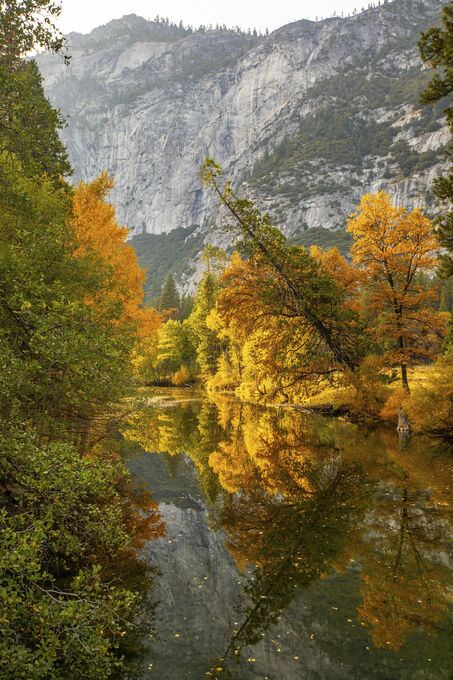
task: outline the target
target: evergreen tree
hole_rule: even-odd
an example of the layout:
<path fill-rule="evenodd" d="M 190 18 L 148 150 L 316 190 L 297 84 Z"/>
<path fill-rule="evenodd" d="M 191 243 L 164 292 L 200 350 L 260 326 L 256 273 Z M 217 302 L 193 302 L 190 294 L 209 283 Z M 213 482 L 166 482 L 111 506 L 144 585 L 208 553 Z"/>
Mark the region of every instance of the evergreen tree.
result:
<path fill-rule="evenodd" d="M 453 277 L 445 281 L 442 291 L 440 309 L 441 311 L 453 313 Z"/>
<path fill-rule="evenodd" d="M 0 1 L 0 149 L 16 156 L 22 164 L 21 172 L 31 176 L 41 176 L 45 174 L 59 183 L 62 176 L 69 174 L 71 170 L 66 151 L 59 138 L 58 131 L 65 124 L 59 113 L 54 109 L 44 95 L 41 78 L 35 61 L 24 61 L 23 56 L 33 48 L 38 46 L 56 51 L 61 50 L 64 42 L 51 21 L 62 11 L 59 6 L 47 0 L 27 0 L 23 2 L 16 0 Z"/>
<path fill-rule="evenodd" d="M 426 104 L 434 103 L 453 93 L 453 1 L 449 3 L 443 10 L 443 28 L 432 28 L 421 36 L 419 47 L 421 57 L 424 62 L 437 72 L 422 95 L 422 102 Z M 442 273 L 446 276 L 451 276 L 453 272 L 453 211 L 450 210 L 437 219 L 437 233 L 442 246 L 448 251 L 442 258 Z M 451 205 L 453 201 L 453 166 L 447 175 L 438 177 L 435 181 L 435 194 L 442 201 Z M 449 104 L 445 110 L 446 120 L 453 135 L 453 105 Z M 453 143 L 451 140 L 447 152 L 449 156 L 453 157 Z"/>
<path fill-rule="evenodd" d="M 172 273 L 169 272 L 164 282 L 159 300 L 159 311 L 163 311 L 172 310 L 171 318 L 175 319 L 179 317 L 180 309 L 180 297 Z"/>
<path fill-rule="evenodd" d="M 194 298 L 189 295 L 181 297 L 181 301 L 180 316 L 181 322 L 189 318 L 193 310 L 194 304 Z"/>

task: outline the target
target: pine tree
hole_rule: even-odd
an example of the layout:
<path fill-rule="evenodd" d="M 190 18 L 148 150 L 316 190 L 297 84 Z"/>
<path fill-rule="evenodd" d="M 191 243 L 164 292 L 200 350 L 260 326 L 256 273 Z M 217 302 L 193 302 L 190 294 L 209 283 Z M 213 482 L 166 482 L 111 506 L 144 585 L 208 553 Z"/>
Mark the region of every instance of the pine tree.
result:
<path fill-rule="evenodd" d="M 171 310 L 170 317 L 174 319 L 179 318 L 180 308 L 180 297 L 172 273 L 169 272 L 163 285 L 159 301 L 159 311 L 164 311 Z"/>
<path fill-rule="evenodd" d="M 180 314 L 180 320 L 183 321 L 189 318 L 193 310 L 194 304 L 194 298 L 189 295 L 181 297 Z"/>
<path fill-rule="evenodd" d="M 422 102 L 426 104 L 432 104 L 451 94 L 453 90 L 453 2 L 450 2 L 443 10 L 443 28 L 433 28 L 422 34 L 418 44 L 422 61 L 437 72 L 422 95 Z M 442 258 L 441 272 L 446 276 L 451 276 L 453 272 L 453 211 L 450 210 L 437 219 L 437 232 L 441 245 L 448 251 Z M 440 200 L 451 205 L 453 201 L 453 169 L 451 166 L 448 175 L 440 176 L 436 179 L 434 192 Z M 451 134 L 453 134 L 453 107 L 450 103 L 444 110 Z M 449 156 L 453 157 L 453 144 L 451 140 L 447 152 Z"/>

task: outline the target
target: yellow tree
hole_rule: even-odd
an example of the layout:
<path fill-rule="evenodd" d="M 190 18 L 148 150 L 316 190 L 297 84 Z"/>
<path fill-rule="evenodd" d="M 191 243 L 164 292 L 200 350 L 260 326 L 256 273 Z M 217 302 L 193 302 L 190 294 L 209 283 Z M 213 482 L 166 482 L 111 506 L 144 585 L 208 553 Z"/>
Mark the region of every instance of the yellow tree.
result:
<path fill-rule="evenodd" d="M 275 398 L 287 400 L 296 398 L 296 392 L 305 392 L 321 377 L 336 372 L 336 366 L 321 339 L 308 332 L 297 316 L 283 313 L 277 316 L 267 303 L 266 285 L 275 278 L 271 267 L 264 261 L 257 262 L 242 260 L 238 253 L 233 253 L 229 266 L 221 276 L 222 288 L 217 298 L 216 309 L 224 334 L 230 338 L 230 343 L 238 343 L 242 348 L 240 371 L 241 382 L 238 393 L 245 398 L 256 397 L 264 399 Z"/>
<path fill-rule="evenodd" d="M 354 262 L 365 270 L 368 279 L 365 284 L 369 313 L 375 317 L 372 325 L 375 339 L 385 345 L 384 364 L 390 366 L 400 365 L 403 386 L 409 391 L 407 367 L 416 356 L 430 358 L 434 353 L 434 347 L 445 331 L 445 321 L 435 310 L 433 306 L 439 293 L 435 287 L 426 288 L 418 283 L 417 274 L 432 271 L 437 263 L 436 252 L 439 246 L 430 221 L 417 209 L 410 214 L 405 208 L 394 206 L 389 195 L 382 191 L 376 194 L 364 195 L 356 213 L 351 214 L 348 229 L 354 236 L 352 252 Z"/>

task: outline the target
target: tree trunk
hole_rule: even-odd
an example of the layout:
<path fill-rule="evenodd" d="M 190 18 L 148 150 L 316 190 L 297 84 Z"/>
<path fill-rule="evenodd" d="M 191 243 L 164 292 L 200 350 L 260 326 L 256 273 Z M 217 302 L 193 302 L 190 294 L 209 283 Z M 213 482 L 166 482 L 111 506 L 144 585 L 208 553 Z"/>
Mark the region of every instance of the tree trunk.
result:
<path fill-rule="evenodd" d="M 401 406 L 399 407 L 398 408 L 398 426 L 397 428 L 398 432 L 406 433 L 410 433 L 411 429 L 409 421 Z"/>
<path fill-rule="evenodd" d="M 406 364 L 401 364 L 401 371 L 402 383 L 405 390 L 410 394 L 410 390 L 407 377 L 407 368 Z"/>

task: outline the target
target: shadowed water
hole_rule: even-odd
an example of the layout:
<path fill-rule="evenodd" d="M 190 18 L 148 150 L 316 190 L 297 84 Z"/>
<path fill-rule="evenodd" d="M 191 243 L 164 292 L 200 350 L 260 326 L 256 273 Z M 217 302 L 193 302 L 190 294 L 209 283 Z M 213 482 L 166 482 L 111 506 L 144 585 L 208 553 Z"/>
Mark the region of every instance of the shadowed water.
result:
<path fill-rule="evenodd" d="M 149 483 L 167 524 L 167 537 L 148 543 L 147 557 L 161 571 L 156 637 L 150 639 L 150 653 L 142 677 L 175 680 L 210 678 L 248 680 L 416 679 L 450 680 L 453 676 L 453 534 L 451 509 L 453 492 L 452 454 L 437 441 L 415 437 L 402 447 L 394 430 L 367 430 L 339 420 L 315 417 L 288 410 L 246 405 L 221 394 L 212 400 L 191 391 L 166 391 L 155 404 L 132 419 L 122 432 L 131 450 L 130 468 L 135 478 Z"/>

